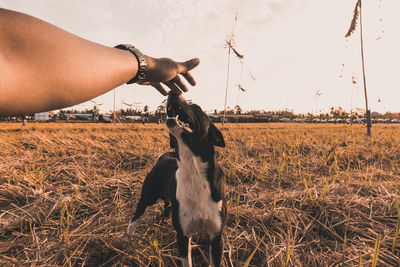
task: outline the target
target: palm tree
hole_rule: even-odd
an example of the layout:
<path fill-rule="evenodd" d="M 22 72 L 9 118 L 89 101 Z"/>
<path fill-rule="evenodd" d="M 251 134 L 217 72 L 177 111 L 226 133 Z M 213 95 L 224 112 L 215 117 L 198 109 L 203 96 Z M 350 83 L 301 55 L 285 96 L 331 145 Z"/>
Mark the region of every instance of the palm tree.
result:
<path fill-rule="evenodd" d="M 369 109 L 368 108 L 368 102 L 366 84 L 365 66 L 364 59 L 364 49 L 363 40 L 362 19 L 362 0 L 358 0 L 355 5 L 354 12 L 350 27 L 348 31 L 345 36 L 346 38 L 351 36 L 354 32 L 356 30 L 357 22 L 358 21 L 359 21 L 360 27 L 360 38 L 361 56 L 362 64 L 363 82 L 365 99 L 366 109 L 367 131 L 367 136 L 371 138 L 371 129 L 372 125 L 371 120 L 371 113 Z"/>

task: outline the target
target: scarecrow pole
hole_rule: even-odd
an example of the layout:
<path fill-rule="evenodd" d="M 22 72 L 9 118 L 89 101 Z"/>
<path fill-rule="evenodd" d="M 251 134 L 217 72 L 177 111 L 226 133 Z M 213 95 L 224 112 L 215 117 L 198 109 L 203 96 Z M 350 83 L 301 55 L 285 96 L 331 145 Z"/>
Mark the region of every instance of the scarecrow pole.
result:
<path fill-rule="evenodd" d="M 365 115 L 367 122 L 367 136 L 371 138 L 371 129 L 372 125 L 371 118 L 371 112 L 368 107 L 368 101 L 366 85 L 365 65 L 364 54 L 363 34 L 362 23 L 362 1 L 358 0 L 355 7 L 352 21 L 349 29 L 345 37 L 350 37 L 354 32 L 356 28 L 357 24 L 357 20 L 359 20 L 360 28 L 360 38 L 361 58 L 362 64 L 363 82 L 365 99 L 366 111 Z"/>
<path fill-rule="evenodd" d="M 226 47 L 228 47 L 228 55 L 227 72 L 226 89 L 225 96 L 224 109 L 224 113 L 222 123 L 222 125 L 224 125 L 226 118 L 226 108 L 228 91 L 229 83 L 230 63 L 230 59 L 231 49 L 235 55 L 241 60 L 244 58 L 244 55 L 240 54 L 235 48 L 235 37 L 234 33 L 237 20 L 237 11 L 235 17 L 235 18 L 231 35 L 229 36 L 225 42 L 226 42 Z"/>

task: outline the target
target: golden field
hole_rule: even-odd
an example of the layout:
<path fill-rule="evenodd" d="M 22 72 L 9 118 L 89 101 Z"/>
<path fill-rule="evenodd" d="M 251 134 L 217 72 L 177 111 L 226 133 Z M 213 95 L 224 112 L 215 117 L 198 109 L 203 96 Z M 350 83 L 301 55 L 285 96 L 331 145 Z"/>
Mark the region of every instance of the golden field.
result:
<path fill-rule="evenodd" d="M 227 147 L 223 149 L 217 148 L 217 160 L 226 174 L 226 193 L 229 211 L 229 217 L 224 233 L 225 247 L 223 264 L 230 266 L 400 266 L 400 125 L 373 125 L 373 138 L 367 139 L 362 125 L 254 124 L 228 124 L 223 128 L 218 125 L 224 135 Z M 126 236 L 125 231 L 139 198 L 143 180 L 161 154 L 170 150 L 167 132 L 163 125 L 116 124 L 29 124 L 24 128 L 18 124 L 1 123 L 0 129 L 0 266 L 180 266 L 171 219 L 161 217 L 162 204 L 155 205 L 143 219 L 131 239 Z M 208 266 L 208 241 L 205 235 L 197 235 L 193 240 L 194 266 Z"/>

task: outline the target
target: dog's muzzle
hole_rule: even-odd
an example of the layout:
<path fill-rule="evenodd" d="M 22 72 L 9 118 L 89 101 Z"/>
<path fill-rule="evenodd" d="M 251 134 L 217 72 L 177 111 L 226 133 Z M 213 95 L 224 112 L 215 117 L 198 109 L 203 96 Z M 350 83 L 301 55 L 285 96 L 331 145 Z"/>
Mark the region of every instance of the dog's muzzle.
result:
<path fill-rule="evenodd" d="M 168 128 L 172 128 L 176 126 L 177 124 L 177 118 L 175 117 L 167 117 L 166 124 L 166 125 Z"/>
<path fill-rule="evenodd" d="M 181 121 L 178 119 L 178 115 L 174 116 L 176 117 L 167 117 L 166 124 L 167 127 L 171 129 L 177 126 L 180 128 L 182 128 L 188 132 L 192 133 L 193 132 L 191 128 L 190 127 L 189 123 L 184 123 L 186 122 Z"/>

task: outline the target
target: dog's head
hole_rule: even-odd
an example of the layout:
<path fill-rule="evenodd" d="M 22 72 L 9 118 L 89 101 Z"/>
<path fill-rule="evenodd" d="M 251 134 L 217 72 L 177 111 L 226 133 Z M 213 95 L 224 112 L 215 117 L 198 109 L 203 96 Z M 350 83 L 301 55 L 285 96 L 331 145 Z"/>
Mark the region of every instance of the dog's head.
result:
<path fill-rule="evenodd" d="M 170 134 L 170 144 L 172 148 L 178 149 L 178 143 L 181 142 L 191 149 L 192 152 L 197 155 L 201 155 L 206 151 L 213 151 L 213 146 L 225 147 L 224 139 L 221 133 L 210 120 L 209 118 L 197 104 L 188 104 L 185 100 L 182 95 L 177 95 L 171 90 L 168 97 L 167 108 L 167 117 L 166 125 Z"/>

